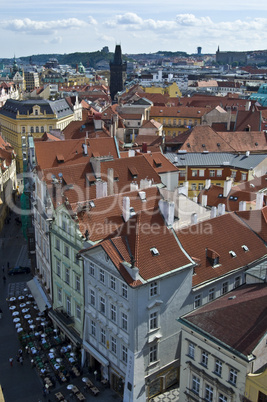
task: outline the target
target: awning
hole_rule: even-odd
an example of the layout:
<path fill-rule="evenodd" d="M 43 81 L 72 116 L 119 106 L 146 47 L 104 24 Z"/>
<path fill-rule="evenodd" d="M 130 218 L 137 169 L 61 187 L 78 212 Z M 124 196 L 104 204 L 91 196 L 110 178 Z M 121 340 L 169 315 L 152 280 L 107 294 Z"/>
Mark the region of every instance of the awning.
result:
<path fill-rule="evenodd" d="M 51 308 L 51 304 L 49 303 L 48 299 L 39 282 L 37 278 L 36 277 L 31 280 L 32 281 L 27 282 L 27 286 L 29 287 L 30 291 L 36 302 L 40 311 L 43 312 L 47 308 Z"/>
<path fill-rule="evenodd" d="M 105 358 L 92 346 L 87 342 L 85 341 L 83 342 L 83 346 L 85 350 L 85 351 L 89 352 L 94 358 L 104 366 L 108 366 L 109 365 L 109 361 Z"/>
<path fill-rule="evenodd" d="M 71 326 L 69 327 L 60 319 L 60 315 L 55 310 L 51 309 L 48 313 L 48 315 L 52 320 L 59 328 L 70 340 L 72 342 L 76 345 L 80 344 L 81 345 L 82 344 L 82 340 L 76 332 Z"/>

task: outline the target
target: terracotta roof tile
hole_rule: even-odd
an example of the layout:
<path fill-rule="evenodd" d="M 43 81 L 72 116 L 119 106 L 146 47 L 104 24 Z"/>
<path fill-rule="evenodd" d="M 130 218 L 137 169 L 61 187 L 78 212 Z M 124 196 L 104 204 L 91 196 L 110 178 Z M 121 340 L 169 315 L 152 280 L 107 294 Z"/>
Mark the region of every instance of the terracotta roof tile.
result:
<path fill-rule="evenodd" d="M 199 108 L 180 106 L 176 107 L 172 107 L 166 106 L 167 107 L 157 106 L 152 106 L 150 112 L 151 119 L 152 118 L 165 117 L 174 117 L 178 118 L 180 117 L 185 118 L 183 117 L 192 118 L 199 118 L 206 114 L 206 113 L 210 111 L 210 109 L 204 108 L 199 107 Z"/>
<path fill-rule="evenodd" d="M 191 226 L 177 231 L 177 235 L 183 247 L 189 255 L 200 260 L 200 265 L 195 267 L 195 273 L 193 276 L 193 286 L 197 286 L 201 284 L 224 275 L 239 268 L 244 267 L 266 255 L 267 251 L 266 247 L 261 239 L 243 222 L 233 213 L 229 213 Z M 206 258 L 206 248 L 213 250 L 219 255 L 219 264 L 213 267 L 209 259 Z M 230 253 L 231 249 L 237 256 L 233 258 Z M 244 251 L 242 245 L 248 246 L 248 251 Z"/>
<path fill-rule="evenodd" d="M 246 356 L 252 354 L 254 349 L 266 333 L 267 323 L 267 314 L 266 310 L 267 300 L 267 284 L 257 284 L 255 285 L 246 285 L 239 288 L 206 305 L 183 317 L 182 319 L 192 324 L 202 330 L 207 334 L 220 341 Z M 228 296 L 236 296 L 231 298 Z"/>
<path fill-rule="evenodd" d="M 160 152 L 150 152 L 152 153 L 147 153 L 143 154 L 143 155 L 149 163 L 155 170 L 158 174 L 162 173 L 180 171 Z"/>

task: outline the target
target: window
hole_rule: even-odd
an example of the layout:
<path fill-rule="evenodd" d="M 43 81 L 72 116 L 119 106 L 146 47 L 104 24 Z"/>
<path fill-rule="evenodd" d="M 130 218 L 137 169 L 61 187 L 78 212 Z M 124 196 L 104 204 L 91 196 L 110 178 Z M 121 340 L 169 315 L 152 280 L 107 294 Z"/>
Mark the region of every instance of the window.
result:
<path fill-rule="evenodd" d="M 192 391 L 198 395 L 199 394 L 200 386 L 200 379 L 197 377 L 193 375 L 192 380 Z"/>
<path fill-rule="evenodd" d="M 233 369 L 230 369 L 229 377 L 229 381 L 231 384 L 236 385 L 237 379 L 237 371 Z"/>
<path fill-rule="evenodd" d="M 206 384 L 205 392 L 205 396 L 204 400 L 210 402 L 214 401 L 213 400 L 213 387 L 209 386 L 211 385 Z"/>
<path fill-rule="evenodd" d="M 58 291 L 57 292 L 58 302 L 62 302 L 62 292 L 61 288 L 58 287 L 57 289 Z"/>
<path fill-rule="evenodd" d="M 26 134 L 26 129 L 23 125 L 22 130 L 23 135 L 25 132 Z"/>
<path fill-rule="evenodd" d="M 158 285 L 157 281 L 153 281 L 150 285 L 150 297 L 157 295 L 158 291 Z"/>
<path fill-rule="evenodd" d="M 228 282 L 224 282 L 222 285 L 222 294 L 226 294 L 228 291 Z"/>
<path fill-rule="evenodd" d="M 222 362 L 218 359 L 216 359 L 215 364 L 215 373 L 220 376 L 221 376 L 222 370 Z"/>
<path fill-rule="evenodd" d="M 70 315 L 71 315 L 71 298 L 68 296 L 66 296 L 66 306 L 67 314 Z"/>
<path fill-rule="evenodd" d="M 198 186 L 194 183 L 191 184 L 191 189 L 192 191 L 196 191 L 197 187 Z"/>
<path fill-rule="evenodd" d="M 197 295 L 196 297 L 195 295 L 194 304 L 194 308 L 197 308 L 201 306 L 201 295 Z"/>
<path fill-rule="evenodd" d="M 95 306 L 96 302 L 95 304 L 95 291 L 94 290 L 90 290 L 90 304 L 93 306 Z"/>
<path fill-rule="evenodd" d="M 232 171 L 231 173 L 231 177 L 234 178 L 236 177 L 236 171 Z"/>
<path fill-rule="evenodd" d="M 35 115 L 38 115 L 38 109 L 35 109 L 34 111 Z"/>
<path fill-rule="evenodd" d="M 235 278 L 234 287 L 235 288 L 239 287 L 241 284 L 241 277 L 239 276 Z"/>
<path fill-rule="evenodd" d="M 59 252 L 60 250 L 60 243 L 59 239 L 56 239 L 56 248 Z"/>
<path fill-rule="evenodd" d="M 75 275 L 75 283 L 76 291 L 79 292 L 80 292 L 80 277 L 77 275 Z"/>
<path fill-rule="evenodd" d="M 204 184 L 203 183 L 199 183 L 198 185 L 198 189 L 199 191 L 203 190 L 204 186 Z"/>
<path fill-rule="evenodd" d="M 65 245 L 65 251 L 64 255 L 68 258 L 69 258 L 69 247 Z"/>
<path fill-rule="evenodd" d="M 125 363 L 127 363 L 127 349 L 123 344 L 122 346 L 122 361 Z"/>
<path fill-rule="evenodd" d="M 94 263 L 90 262 L 89 271 L 89 272 L 91 276 L 95 276 L 95 267 Z"/>
<path fill-rule="evenodd" d="M 209 174 L 210 172 L 210 177 L 215 177 L 215 170 L 210 170 L 210 171 Z"/>
<path fill-rule="evenodd" d="M 201 358 L 201 364 L 205 366 L 206 368 L 208 364 L 208 353 L 206 351 L 202 351 Z"/>
<path fill-rule="evenodd" d="M 114 276 L 111 276 L 110 279 L 110 288 L 115 291 L 116 289 L 116 280 Z"/>
<path fill-rule="evenodd" d="M 96 325 L 94 321 L 91 321 L 91 334 L 94 338 L 96 335 Z"/>
<path fill-rule="evenodd" d="M 36 126 L 36 133 L 39 133 L 39 126 Z"/>
<path fill-rule="evenodd" d="M 112 335 L 111 338 L 111 349 L 112 353 L 116 354 L 117 352 L 117 346 L 116 337 L 115 339 Z"/>
<path fill-rule="evenodd" d="M 105 283 L 105 273 L 103 269 L 100 269 L 99 273 L 100 271 L 99 276 L 100 282 Z"/>
<path fill-rule="evenodd" d="M 113 322 L 116 322 L 116 312 L 117 314 L 116 310 L 116 306 L 112 304 L 111 303 L 110 310 L 110 317 Z"/>
<path fill-rule="evenodd" d="M 63 219 L 62 224 L 62 230 L 65 231 L 66 231 L 66 227 L 67 227 L 66 223 Z"/>
<path fill-rule="evenodd" d="M 219 400 L 218 398 L 219 402 L 227 402 L 227 397 L 220 393 L 219 394 Z"/>
<path fill-rule="evenodd" d="M 31 133 L 34 133 L 34 127 L 31 127 L 30 130 Z"/>
<path fill-rule="evenodd" d="M 122 298 L 123 296 L 126 300 L 128 296 L 128 287 L 127 285 L 123 283 L 122 286 Z"/>
<path fill-rule="evenodd" d="M 59 277 L 61 276 L 61 262 L 58 260 L 56 260 L 56 272 Z"/>
<path fill-rule="evenodd" d="M 122 313 L 121 317 L 122 321 L 122 329 L 126 331 L 127 331 L 128 327 L 128 318 L 127 314 L 123 313 Z"/>
<path fill-rule="evenodd" d="M 158 313 L 156 312 L 154 312 L 150 314 L 149 325 L 149 329 L 152 330 L 157 328 L 158 326 Z"/>
<path fill-rule="evenodd" d="M 77 319 L 81 320 L 81 309 L 80 305 L 77 304 L 76 307 L 76 315 Z"/>
<path fill-rule="evenodd" d="M 247 179 L 247 175 L 245 173 L 241 173 L 241 179 L 242 181 L 246 181 Z"/>
<path fill-rule="evenodd" d="M 100 297 L 100 312 L 104 314 L 105 314 L 105 299 L 102 297 Z"/>
<path fill-rule="evenodd" d="M 215 296 L 215 288 L 211 288 L 209 291 L 208 296 L 208 300 L 210 301 L 214 300 Z"/>
<path fill-rule="evenodd" d="M 195 345 L 193 343 L 189 343 L 188 351 L 188 355 L 192 358 L 194 359 Z"/>
<path fill-rule="evenodd" d="M 44 130 L 44 127 L 42 125 L 41 127 L 41 131 L 43 134 Z"/>
<path fill-rule="evenodd" d="M 152 346 L 151 345 L 149 352 L 149 363 L 152 363 L 157 361 L 157 357 L 158 353 L 157 352 L 158 346 L 157 344 Z"/>
<path fill-rule="evenodd" d="M 196 170 L 192 170 L 192 177 L 196 177 L 198 175 L 198 171 Z"/>
<path fill-rule="evenodd" d="M 69 286 L 70 282 L 70 270 L 67 268 L 66 267 L 65 274 L 65 281 Z"/>
<path fill-rule="evenodd" d="M 222 177 L 222 169 L 218 169 L 217 172 L 217 177 Z"/>
<path fill-rule="evenodd" d="M 100 342 L 105 345 L 106 343 L 106 331 L 102 328 L 101 327 Z"/>

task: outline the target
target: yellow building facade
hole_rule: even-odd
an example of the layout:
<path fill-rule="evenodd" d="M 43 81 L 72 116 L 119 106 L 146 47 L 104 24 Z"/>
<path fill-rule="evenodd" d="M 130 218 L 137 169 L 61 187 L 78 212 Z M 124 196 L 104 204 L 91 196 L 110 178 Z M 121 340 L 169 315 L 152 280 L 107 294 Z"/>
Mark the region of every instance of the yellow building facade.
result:
<path fill-rule="evenodd" d="M 9 142 L 14 149 L 17 155 L 17 172 L 19 173 L 23 171 L 23 160 L 28 160 L 27 149 L 27 136 L 38 138 L 42 137 L 45 132 L 49 132 L 54 129 L 58 129 L 63 130 L 74 118 L 73 112 L 65 100 L 63 99 L 56 101 L 38 100 L 33 100 L 22 101 L 8 100 L 0 111 L 0 122 L 2 135 L 8 143 Z"/>
<path fill-rule="evenodd" d="M 266 401 L 267 399 L 267 369 L 265 369 L 262 373 L 256 374 L 249 373 L 247 376 L 245 393 L 245 397 L 250 401 Z"/>
<path fill-rule="evenodd" d="M 165 95 L 171 97 L 180 97 L 183 95 L 182 94 L 176 82 L 174 82 L 170 84 L 166 84 L 164 83 L 163 85 L 155 84 L 150 86 L 146 86 L 142 87 L 143 90 L 148 93 L 156 94 L 160 94 Z"/>

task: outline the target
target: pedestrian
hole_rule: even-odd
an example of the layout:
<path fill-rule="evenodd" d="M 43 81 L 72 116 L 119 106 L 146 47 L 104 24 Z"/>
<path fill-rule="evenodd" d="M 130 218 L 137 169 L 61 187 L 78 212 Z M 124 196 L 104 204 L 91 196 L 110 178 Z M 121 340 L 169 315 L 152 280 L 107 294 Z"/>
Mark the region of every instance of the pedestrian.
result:
<path fill-rule="evenodd" d="M 9 359 L 10 365 L 12 368 L 13 364 L 13 358 L 11 357 Z"/>
<path fill-rule="evenodd" d="M 5 272 L 5 268 L 3 263 L 2 268 L 3 274 Z"/>
<path fill-rule="evenodd" d="M 4 274 L 3 279 L 4 283 L 6 283 L 6 278 Z"/>
<path fill-rule="evenodd" d="M 7 263 L 7 269 L 9 270 L 10 265 L 9 264 L 9 260 Z"/>
<path fill-rule="evenodd" d="M 23 365 L 23 357 L 21 356 L 20 355 L 19 360 L 20 364 Z"/>
<path fill-rule="evenodd" d="M 2 314 L 3 314 L 1 307 L 0 309 L 0 320 L 2 318 Z"/>
<path fill-rule="evenodd" d="M 22 348 L 21 350 L 20 348 L 18 352 L 20 357 L 21 355 L 22 357 L 23 353 Z"/>

